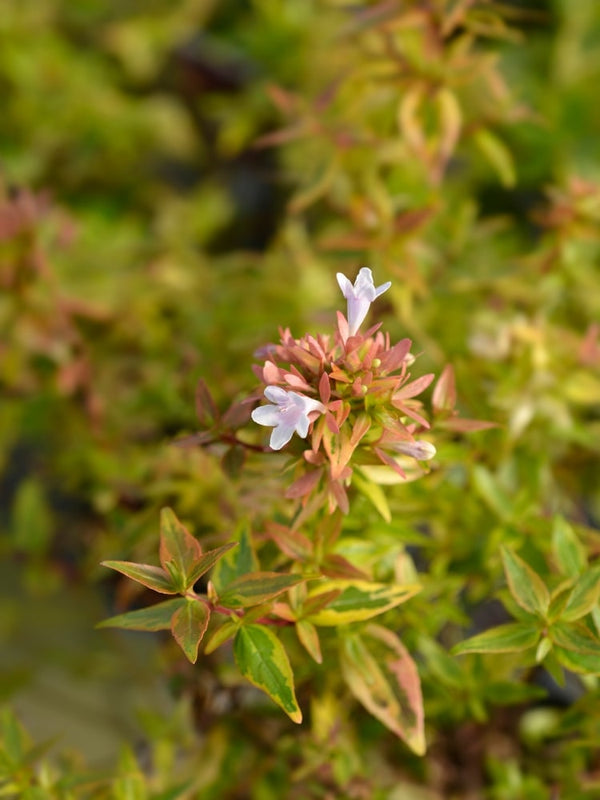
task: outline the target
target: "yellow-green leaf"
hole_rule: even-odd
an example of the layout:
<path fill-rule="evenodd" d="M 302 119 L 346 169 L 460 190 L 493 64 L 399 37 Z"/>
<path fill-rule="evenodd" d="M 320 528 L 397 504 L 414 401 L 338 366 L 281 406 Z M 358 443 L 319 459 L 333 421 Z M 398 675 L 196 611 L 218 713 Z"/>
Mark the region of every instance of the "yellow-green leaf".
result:
<path fill-rule="evenodd" d="M 424 721 L 423 702 L 418 672 L 415 664 L 409 653 L 395 634 L 379 625 L 369 625 L 363 636 L 355 634 L 343 640 L 341 652 L 341 665 L 343 677 L 353 694 L 366 709 L 398 736 L 404 740 L 415 753 L 422 756 L 425 751 Z"/>
<path fill-rule="evenodd" d="M 242 626 L 236 635 L 234 642 L 234 656 L 242 675 L 254 685 L 263 691 L 286 712 L 292 721 L 298 723 L 302 722 L 302 713 L 297 702 L 294 689 L 293 675 L 285 649 L 272 631 L 266 626 L 254 624 Z"/>
<path fill-rule="evenodd" d="M 183 598 L 174 598 L 149 607 L 128 612 L 104 620 L 98 624 L 96 628 L 111 627 L 116 627 L 129 630 L 151 631 L 166 630 L 170 628 L 173 614 L 187 601 Z"/>
<path fill-rule="evenodd" d="M 527 623 L 518 622 L 501 625 L 484 632 L 462 642 L 455 646 L 452 651 L 454 655 L 470 653 L 495 653 L 523 651 L 532 647 L 539 641 L 541 631 Z"/>
<path fill-rule="evenodd" d="M 316 627 L 305 619 L 301 619 L 296 622 L 296 630 L 299 640 L 314 661 L 320 664 L 322 663 L 322 655 L 320 645 L 319 636 Z"/>
<path fill-rule="evenodd" d="M 512 595 L 517 603 L 525 610 L 543 617 L 548 610 L 550 602 L 550 595 L 543 581 L 537 573 L 509 548 L 502 548 L 502 555 L 507 581 Z"/>
<path fill-rule="evenodd" d="M 385 494 L 381 486 L 368 479 L 361 470 L 362 476 L 357 469 L 352 477 L 353 484 L 372 504 L 386 522 L 391 522 L 391 511 Z"/>
<path fill-rule="evenodd" d="M 503 186 L 509 188 L 515 185 L 516 181 L 516 172 L 514 160 L 510 151 L 503 141 L 489 130 L 485 128 L 480 128 L 474 135 L 474 141 L 484 156 L 496 172 Z"/>
<path fill-rule="evenodd" d="M 173 585 L 172 579 L 168 573 L 160 567 L 143 564 L 138 564 L 133 562 L 109 560 L 101 562 L 102 565 L 117 571 L 137 582 L 160 593 L 167 594 L 177 594 L 179 589 Z"/>
<path fill-rule="evenodd" d="M 570 577 L 574 577 L 584 570 L 587 565 L 585 550 L 576 535 L 571 525 L 569 525 L 563 517 L 556 516 L 553 523 L 552 540 L 553 551 L 558 566 L 563 573 Z"/>
<path fill-rule="evenodd" d="M 320 582 L 308 592 L 306 603 L 316 602 L 324 593 L 339 592 L 327 606 L 311 614 L 307 614 L 303 617 L 317 626 L 334 626 L 366 620 L 381 614 L 397 606 L 416 594 L 421 589 L 418 584 L 402 585 L 375 583 L 362 580 L 328 579 Z"/>
<path fill-rule="evenodd" d="M 295 574 L 282 574 L 274 572 L 256 572 L 237 579 L 224 588 L 218 599 L 219 605 L 229 608 L 251 607 L 257 605 L 273 598 L 290 588 L 306 580 L 303 576 Z"/>
<path fill-rule="evenodd" d="M 565 607 L 560 616 L 561 620 L 568 621 L 573 621 L 579 619 L 592 611 L 593 608 L 597 606 L 600 595 L 600 568 L 596 567 L 589 570 L 582 575 L 572 589 Z"/>
<path fill-rule="evenodd" d="M 562 648 L 580 653 L 586 653 L 594 656 L 600 660 L 600 640 L 594 636 L 584 624 L 579 622 L 567 623 L 557 622 L 551 626 L 548 633 L 553 642 Z"/>

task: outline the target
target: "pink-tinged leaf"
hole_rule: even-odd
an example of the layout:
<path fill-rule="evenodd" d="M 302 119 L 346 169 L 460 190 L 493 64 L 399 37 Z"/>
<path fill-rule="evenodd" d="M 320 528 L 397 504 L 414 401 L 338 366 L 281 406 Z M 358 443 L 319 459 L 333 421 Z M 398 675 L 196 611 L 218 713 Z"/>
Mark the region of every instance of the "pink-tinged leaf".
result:
<path fill-rule="evenodd" d="M 242 675 L 254 685 L 263 691 L 286 712 L 292 721 L 298 723 L 302 722 L 302 713 L 296 700 L 292 670 L 285 649 L 272 630 L 265 626 L 256 624 L 243 625 L 236 635 L 234 642 L 234 657 Z"/>
<path fill-rule="evenodd" d="M 301 619 L 296 622 L 296 630 L 299 641 L 316 663 L 321 664 L 323 660 L 320 645 L 320 641 L 316 627 L 309 622 Z"/>
<path fill-rule="evenodd" d="M 342 312 L 337 311 L 337 317 L 338 329 L 341 340 L 345 343 L 348 338 L 349 334 L 349 326 L 348 322 Z"/>
<path fill-rule="evenodd" d="M 384 464 L 394 470 L 401 478 L 406 479 L 406 474 L 394 458 L 379 448 L 374 448 L 374 451 L 377 456 L 382 462 Z"/>
<path fill-rule="evenodd" d="M 268 360 L 263 365 L 262 376 L 263 381 L 267 384 L 278 384 L 282 379 L 283 371 L 272 362 Z"/>
<path fill-rule="evenodd" d="M 103 566 L 113 569 L 141 584 L 160 593 L 167 594 L 177 594 L 179 589 L 175 587 L 169 574 L 162 568 L 155 566 L 124 561 L 117 561 L 112 560 L 101 562 Z"/>
<path fill-rule="evenodd" d="M 197 382 L 195 397 L 196 411 L 200 424 L 205 427 L 212 427 L 219 418 L 219 412 L 206 383 L 202 378 Z"/>
<path fill-rule="evenodd" d="M 340 658 L 343 677 L 354 696 L 368 711 L 400 738 L 418 755 L 425 754 L 424 718 L 422 694 L 417 668 L 409 653 L 394 633 L 378 625 L 370 625 L 364 635 L 353 634 L 343 641 Z"/>
<path fill-rule="evenodd" d="M 370 429 L 372 423 L 370 418 L 366 413 L 362 413 L 357 418 L 353 426 L 350 438 L 350 443 L 353 449 L 358 445 L 360 441 Z"/>
<path fill-rule="evenodd" d="M 336 421 L 334 416 L 327 410 L 325 417 L 326 422 L 328 429 L 335 435 L 339 435 L 340 429 Z"/>
<path fill-rule="evenodd" d="M 255 606 L 273 598 L 290 588 L 304 581 L 305 577 L 295 574 L 283 574 L 272 572 L 255 572 L 238 578 L 225 587 L 219 596 L 219 604 L 227 608 L 238 608 Z"/>
<path fill-rule="evenodd" d="M 234 403 L 223 413 L 222 422 L 226 428 L 235 429 L 242 427 L 250 420 L 250 416 L 257 397 L 253 396 Z"/>
<path fill-rule="evenodd" d="M 188 449 L 193 447 L 202 446 L 208 443 L 212 443 L 214 440 L 214 433 L 211 431 L 206 431 L 201 433 L 193 434 L 179 438 L 173 442 L 174 446 L 184 449 Z"/>
<path fill-rule="evenodd" d="M 269 522 L 266 526 L 266 533 L 268 537 L 272 539 L 281 551 L 290 558 L 297 560 L 304 561 L 312 557 L 313 551 L 313 544 L 310 539 L 299 532 L 274 522 Z"/>
<path fill-rule="evenodd" d="M 392 397 L 392 405 L 404 414 L 417 422 L 425 428 L 429 429 L 431 424 L 419 413 L 413 405 L 410 405 L 410 401 L 407 403 L 402 403 L 401 401 L 397 400 Z"/>
<path fill-rule="evenodd" d="M 293 389 L 299 390 L 303 392 L 309 391 L 309 392 L 313 391 L 312 387 L 309 385 L 303 377 L 294 374 L 289 372 L 284 374 L 284 382 L 288 385 Z"/>
<path fill-rule="evenodd" d="M 174 614 L 171 624 L 171 633 L 191 663 L 196 663 L 199 645 L 207 629 L 210 617 L 210 609 L 203 600 L 187 598 L 184 605 Z"/>
<path fill-rule="evenodd" d="M 355 566 L 342 555 L 334 553 L 329 553 L 323 560 L 320 565 L 321 571 L 324 575 L 330 578 L 339 578 L 364 580 L 367 581 L 371 579 L 371 576 Z"/>
<path fill-rule="evenodd" d="M 444 412 L 451 413 L 456 406 L 456 389 L 454 371 L 452 365 L 447 364 L 444 368 L 437 382 L 432 395 L 432 405 L 435 413 Z"/>
<path fill-rule="evenodd" d="M 322 474 L 322 470 L 318 469 L 306 473 L 296 480 L 285 492 L 285 497 L 289 499 L 301 498 L 311 493 L 316 486 L 317 486 Z"/>
<path fill-rule="evenodd" d="M 149 607 L 128 612 L 104 620 L 98 624 L 96 628 L 113 627 L 129 630 L 146 631 L 154 632 L 161 630 L 168 630 L 171 626 L 171 620 L 174 613 L 187 601 L 182 597 L 161 602 Z"/>
<path fill-rule="evenodd" d="M 452 417 L 436 423 L 436 428 L 448 430 L 455 432 L 464 433 L 476 432 L 500 427 L 498 423 L 487 421 L 456 417 Z"/>
<path fill-rule="evenodd" d="M 412 345 L 412 341 L 406 337 L 388 350 L 384 352 L 379 356 L 381 363 L 381 368 L 382 372 L 393 372 L 400 368 L 405 363 L 405 359 L 409 352 Z"/>
<path fill-rule="evenodd" d="M 254 142 L 254 147 L 259 148 L 277 146 L 297 139 L 307 135 L 309 131 L 303 122 L 265 134 L 257 138 Z"/>
<path fill-rule="evenodd" d="M 322 403 L 326 405 L 329 401 L 331 396 L 331 388 L 328 375 L 326 372 L 323 372 L 319 381 L 319 395 Z"/>
<path fill-rule="evenodd" d="M 330 480 L 329 485 L 330 499 L 329 508 L 331 514 L 337 507 L 346 515 L 349 511 L 349 500 L 345 489 L 341 483 L 335 480 Z"/>
<path fill-rule="evenodd" d="M 199 543 L 187 530 L 177 518 L 173 511 L 169 508 L 163 508 L 161 512 L 161 527 L 159 555 L 162 566 L 166 570 L 181 578 L 181 588 L 184 590 L 190 587 L 197 579 L 190 580 L 190 576 L 194 573 L 196 566 L 202 555 L 202 550 Z"/>
<path fill-rule="evenodd" d="M 423 376 L 402 386 L 398 391 L 394 393 L 392 400 L 400 401 L 415 397 L 424 391 L 430 384 L 433 380 L 435 376 L 432 372 Z"/>

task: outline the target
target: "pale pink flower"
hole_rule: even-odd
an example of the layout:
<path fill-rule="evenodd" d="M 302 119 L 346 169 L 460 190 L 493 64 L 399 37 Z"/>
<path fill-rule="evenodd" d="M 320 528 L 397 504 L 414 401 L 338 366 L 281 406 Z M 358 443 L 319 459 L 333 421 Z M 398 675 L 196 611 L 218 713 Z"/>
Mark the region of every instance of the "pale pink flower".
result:
<path fill-rule="evenodd" d="M 372 271 L 366 267 L 362 267 L 359 272 L 353 285 L 347 277 L 341 273 L 337 273 L 336 277 L 341 290 L 347 301 L 347 316 L 350 336 L 355 335 L 367 314 L 371 303 L 391 286 L 391 282 L 387 282 L 378 287 L 374 286 Z"/>
<path fill-rule="evenodd" d="M 310 423 L 309 415 L 313 412 L 325 413 L 325 408 L 322 403 L 293 391 L 287 391 L 277 386 L 267 386 L 264 391 L 264 396 L 274 404 L 257 407 L 250 416 L 257 424 L 274 428 L 270 438 L 270 447 L 274 450 L 279 450 L 289 442 L 295 431 L 302 439 L 307 436 Z"/>

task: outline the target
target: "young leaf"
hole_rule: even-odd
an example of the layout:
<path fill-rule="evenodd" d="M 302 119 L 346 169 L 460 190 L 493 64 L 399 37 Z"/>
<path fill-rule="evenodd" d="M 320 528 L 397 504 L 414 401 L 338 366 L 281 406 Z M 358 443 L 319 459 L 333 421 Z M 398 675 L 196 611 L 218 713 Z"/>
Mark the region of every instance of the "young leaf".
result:
<path fill-rule="evenodd" d="M 283 574 L 272 572 L 257 572 L 238 578 L 223 589 L 218 601 L 220 605 L 226 608 L 235 608 L 255 606 L 273 598 L 290 588 L 306 580 L 303 576 L 295 574 Z"/>
<path fill-rule="evenodd" d="M 302 616 L 317 626 L 335 626 L 369 619 L 397 606 L 412 597 L 420 590 L 420 586 L 416 584 L 403 586 L 377 583 L 361 580 L 329 579 L 322 581 L 308 593 L 307 602 L 318 600 L 321 595 L 335 591 L 339 592 L 327 606 L 313 613 Z"/>
<path fill-rule="evenodd" d="M 390 523 L 392 518 L 391 511 L 385 494 L 381 486 L 375 483 L 368 478 L 363 471 L 355 470 L 353 477 L 353 484 L 372 504 L 386 522 Z"/>
<path fill-rule="evenodd" d="M 124 613 L 99 622 L 96 628 L 115 627 L 129 630 L 150 631 L 166 630 L 171 627 L 171 620 L 175 612 L 186 602 L 184 598 L 174 598 L 149 607 Z"/>
<path fill-rule="evenodd" d="M 197 383 L 195 395 L 196 413 L 201 426 L 209 428 L 219 419 L 219 412 L 206 383 L 202 378 Z"/>
<path fill-rule="evenodd" d="M 214 631 L 204 646 L 204 653 L 208 655 L 213 652 L 224 643 L 235 635 L 240 626 L 240 621 L 238 617 L 233 615 L 218 628 Z"/>
<path fill-rule="evenodd" d="M 366 636 L 353 635 L 344 639 L 341 652 L 341 665 L 343 677 L 353 694 L 366 709 L 398 736 L 403 739 L 416 754 L 423 755 L 425 748 L 423 703 L 419 677 L 415 663 L 396 635 L 390 631 L 378 625 L 370 625 L 366 631 Z"/>
<path fill-rule="evenodd" d="M 524 561 L 511 550 L 507 548 L 502 548 L 502 556 L 508 585 L 512 595 L 518 604 L 527 611 L 543 616 L 547 613 L 550 602 L 550 595 L 544 583 L 538 574 L 531 569 Z"/>
<path fill-rule="evenodd" d="M 196 599 L 186 598 L 185 603 L 177 610 L 172 619 L 171 628 L 173 636 L 191 663 L 196 663 L 199 644 L 205 634 L 210 617 L 210 610 L 204 601 Z"/>
<path fill-rule="evenodd" d="M 594 654 L 577 652 L 557 646 L 554 646 L 553 652 L 560 664 L 568 669 L 578 673 L 596 675 L 600 674 L 600 658 Z"/>
<path fill-rule="evenodd" d="M 151 589 L 164 594 L 177 594 L 179 589 L 173 586 L 172 580 L 169 574 L 164 570 L 159 567 L 143 564 L 138 564 L 133 562 L 108 560 L 101 562 L 102 565 L 115 570 Z"/>
<path fill-rule="evenodd" d="M 202 554 L 188 575 L 188 587 L 190 587 L 204 574 L 209 570 L 230 550 L 238 544 L 234 542 L 231 542 Z"/>
<path fill-rule="evenodd" d="M 540 630 L 526 623 L 517 622 L 501 625 L 479 634 L 456 645 L 452 650 L 453 655 L 459 655 L 469 653 L 496 653 L 524 651 L 534 646 L 538 641 L 541 634 Z"/>
<path fill-rule="evenodd" d="M 579 653 L 586 653 L 594 656 L 600 660 L 600 640 L 594 636 L 584 624 L 577 622 L 568 624 L 566 623 L 558 622 L 551 626 L 548 633 L 553 642 L 561 648 Z"/>
<path fill-rule="evenodd" d="M 266 626 L 254 624 L 240 627 L 234 641 L 234 657 L 242 675 L 254 685 L 263 691 L 286 712 L 292 721 L 298 723 L 302 722 L 302 714 L 295 696 L 293 676 L 287 655 L 283 646 L 272 631 Z"/>
<path fill-rule="evenodd" d="M 216 590 L 219 595 L 225 587 L 236 579 L 259 570 L 259 564 L 251 543 L 250 532 L 247 526 L 243 526 L 238 535 L 238 548 L 228 553 L 218 561 L 212 574 L 211 578 Z"/>
<path fill-rule="evenodd" d="M 600 598 L 600 567 L 595 567 L 584 573 L 579 579 L 572 590 L 565 607 L 560 616 L 563 621 L 573 621 L 579 619 L 589 613 L 597 605 Z"/>
<path fill-rule="evenodd" d="M 304 619 L 301 619 L 296 622 L 296 630 L 299 640 L 314 661 L 320 664 L 322 663 L 322 656 L 317 628 L 311 623 Z"/>
<path fill-rule="evenodd" d="M 198 541 L 185 528 L 170 508 L 162 508 L 161 513 L 161 528 L 159 555 L 163 569 L 168 570 L 175 577 L 180 576 L 180 590 L 187 590 L 193 583 L 189 579 L 202 555 L 202 550 Z"/>
<path fill-rule="evenodd" d="M 587 562 L 584 548 L 570 525 L 560 516 L 556 516 L 553 523 L 552 540 L 552 545 L 555 558 L 558 566 L 562 573 L 570 577 L 575 577 L 585 569 Z"/>

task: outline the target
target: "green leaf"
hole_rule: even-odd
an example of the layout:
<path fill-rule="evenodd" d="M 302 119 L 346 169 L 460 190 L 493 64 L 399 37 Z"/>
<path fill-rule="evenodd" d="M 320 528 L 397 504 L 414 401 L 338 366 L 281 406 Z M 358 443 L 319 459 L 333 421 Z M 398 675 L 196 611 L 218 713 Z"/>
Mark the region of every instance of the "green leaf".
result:
<path fill-rule="evenodd" d="M 518 604 L 527 611 L 543 617 L 548 610 L 550 602 L 550 595 L 543 581 L 537 573 L 509 548 L 502 548 L 502 556 L 508 585 L 512 595 Z"/>
<path fill-rule="evenodd" d="M 162 567 L 173 575 L 175 584 L 175 576 L 180 576 L 180 583 L 179 590 L 184 591 L 191 587 L 194 581 L 190 581 L 190 577 L 202 555 L 202 550 L 199 542 L 189 533 L 170 508 L 163 508 L 161 512 L 161 525 L 159 556 Z"/>
<path fill-rule="evenodd" d="M 319 636 L 316 627 L 305 619 L 301 619 L 296 622 L 296 631 L 300 642 L 315 662 L 321 664 L 323 660 L 320 645 Z"/>
<path fill-rule="evenodd" d="M 197 580 L 217 563 L 228 551 L 237 546 L 236 542 L 231 542 L 202 554 L 192 570 L 188 573 L 188 588 L 194 585 Z"/>
<path fill-rule="evenodd" d="M 97 628 L 114 627 L 131 630 L 148 631 L 170 630 L 172 615 L 186 602 L 184 598 L 174 598 L 149 607 L 124 613 L 102 621 L 96 626 Z"/>
<path fill-rule="evenodd" d="M 138 564 L 133 562 L 108 560 L 101 562 L 102 565 L 115 570 L 151 589 L 164 594 L 177 594 L 179 590 L 173 586 L 172 579 L 166 571 L 159 567 L 143 564 Z"/>
<path fill-rule="evenodd" d="M 573 621 L 579 619 L 592 611 L 597 604 L 600 597 L 600 567 L 594 567 L 583 574 L 579 579 L 573 588 L 569 597 L 566 605 L 560 616 L 563 621 Z"/>
<path fill-rule="evenodd" d="M 512 516 L 513 510 L 510 499 L 500 487 L 497 480 L 488 469 L 481 465 L 477 464 L 473 468 L 472 474 L 474 487 L 479 495 L 494 513 L 502 520 L 507 521 Z"/>
<path fill-rule="evenodd" d="M 210 611 L 206 603 L 198 599 L 186 598 L 185 604 L 174 614 L 171 624 L 171 629 L 173 636 L 191 663 L 196 663 L 199 645 L 206 631 L 210 617 Z"/>
<path fill-rule="evenodd" d="M 274 572 L 256 572 L 236 579 L 230 584 L 224 588 L 218 599 L 218 604 L 226 608 L 237 608 L 257 605 L 273 598 L 290 588 L 304 581 L 305 577 L 295 574 L 282 574 Z"/>
<path fill-rule="evenodd" d="M 473 136 L 475 143 L 486 159 L 496 172 L 502 184 L 506 188 L 510 188 L 514 186 L 516 182 L 516 173 L 514 160 L 512 155 L 505 143 L 487 128 L 480 128 L 475 132 Z"/>
<path fill-rule="evenodd" d="M 228 584 L 232 583 L 235 579 L 259 571 L 259 563 L 253 549 L 248 525 L 244 525 L 237 534 L 238 546 L 218 561 L 212 574 L 211 578 L 217 593 L 220 594 Z"/>
<path fill-rule="evenodd" d="M 600 674 L 600 658 L 594 654 L 577 652 L 557 646 L 555 646 L 553 652 L 560 664 L 568 669 L 578 673 L 596 675 Z"/>
<path fill-rule="evenodd" d="M 456 645 L 452 650 L 452 654 L 459 655 L 470 653 L 496 653 L 524 651 L 534 646 L 538 641 L 541 634 L 540 630 L 526 623 L 517 622 L 501 625 L 481 633 Z"/>
<path fill-rule="evenodd" d="M 204 653 L 208 655 L 214 651 L 228 640 L 233 637 L 240 627 L 240 622 L 238 617 L 234 615 L 214 631 L 204 646 Z"/>
<path fill-rule="evenodd" d="M 594 636 L 591 632 L 584 624 L 577 622 L 568 623 L 558 622 L 549 627 L 548 635 L 554 643 L 562 648 L 580 653 L 587 653 L 600 659 L 600 640 Z"/>
<path fill-rule="evenodd" d="M 325 579 L 309 591 L 307 597 L 306 603 L 318 601 L 322 595 L 335 591 L 339 592 L 326 607 L 310 614 L 303 614 L 303 618 L 319 626 L 334 626 L 366 620 L 383 613 L 401 604 L 416 594 L 421 588 L 418 584 L 406 585 L 395 585 L 368 582 L 363 580 Z"/>
<path fill-rule="evenodd" d="M 340 660 L 343 677 L 354 696 L 367 710 L 393 732 L 407 743 L 416 754 L 423 755 L 425 751 L 423 700 L 418 672 L 413 659 L 396 635 L 387 629 L 377 625 L 369 625 L 363 635 L 354 634 L 343 639 Z"/>
<path fill-rule="evenodd" d="M 461 666 L 458 661 L 450 656 L 438 643 L 433 640 L 422 637 L 419 641 L 419 648 L 426 658 L 426 662 L 427 666 L 436 679 L 445 685 L 454 689 L 463 689 L 465 682 L 465 675 Z"/>
<path fill-rule="evenodd" d="M 263 691 L 286 712 L 292 721 L 298 723 L 302 722 L 302 714 L 295 696 L 293 676 L 287 655 L 281 643 L 268 627 L 254 624 L 240 627 L 234 641 L 234 656 L 242 675 L 254 685 Z"/>
<path fill-rule="evenodd" d="M 574 578 L 586 568 L 587 562 L 584 548 L 570 525 L 560 516 L 554 518 L 552 537 L 552 545 L 555 558 L 558 566 L 562 573 Z"/>
<path fill-rule="evenodd" d="M 388 502 L 382 487 L 373 482 L 357 469 L 354 473 L 352 480 L 353 484 L 372 504 L 386 522 L 390 524 L 392 517 Z"/>
<path fill-rule="evenodd" d="M 11 514 L 11 530 L 15 547 L 19 550 L 35 555 L 41 555 L 46 551 L 52 534 L 52 518 L 42 483 L 37 478 L 27 478 L 19 484 Z"/>

